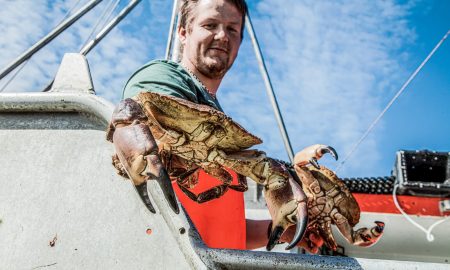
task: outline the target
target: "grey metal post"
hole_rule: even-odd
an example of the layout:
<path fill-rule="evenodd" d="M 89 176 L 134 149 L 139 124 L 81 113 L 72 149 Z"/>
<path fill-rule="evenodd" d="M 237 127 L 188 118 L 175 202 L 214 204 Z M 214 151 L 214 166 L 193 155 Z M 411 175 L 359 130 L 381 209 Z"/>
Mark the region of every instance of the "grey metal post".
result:
<path fill-rule="evenodd" d="M 80 9 L 80 10 L 70 17 L 64 22 L 55 28 L 48 34 L 43 38 L 36 43 L 15 60 L 11 63 L 4 69 L 0 73 L 0 80 L 7 75 L 18 66 L 28 59 L 34 54 L 60 34 L 62 32 L 69 27 L 76 21 L 102 1 L 103 0 L 93 0 Z"/>
<path fill-rule="evenodd" d="M 80 54 L 85 55 L 91 51 L 95 46 L 97 44 L 119 23 L 122 19 L 128 15 L 128 13 L 142 0 L 134 0 L 129 2 L 129 3 L 126 7 L 122 9 L 120 13 L 105 26 L 95 37 L 80 50 Z"/>
<path fill-rule="evenodd" d="M 174 0 L 173 3 L 172 17 L 171 18 L 169 33 L 167 43 L 165 58 L 167 60 L 172 59 L 173 53 L 173 47 L 177 45 L 176 42 L 177 37 L 176 32 L 177 25 L 178 20 L 179 0 Z"/>
<path fill-rule="evenodd" d="M 180 56 L 181 50 L 181 46 L 179 38 L 177 33 L 175 33 L 173 42 L 172 53 L 170 59 L 173 61 L 177 62 L 181 61 L 181 54 Z M 178 28 L 178 23 L 177 26 Z"/>
<path fill-rule="evenodd" d="M 289 139 L 279 107 L 277 101 L 270 79 L 261 51 L 260 47 L 255 34 L 249 15 L 247 13 L 246 20 L 246 27 L 252 42 L 253 46 L 262 76 L 263 77 L 267 92 L 271 102 L 275 115 L 282 137 L 287 153 L 291 162 L 295 161 L 294 160 L 294 156 L 291 144 Z"/>
<path fill-rule="evenodd" d="M 82 48 L 79 53 L 83 55 L 87 55 L 109 32 L 125 17 L 129 14 L 128 13 L 142 0 L 134 0 L 129 3 L 115 18 L 111 20 L 111 22 L 102 29 L 99 34 L 96 35 L 94 39 L 93 39 Z M 51 90 L 54 80 L 53 80 L 41 91 L 43 92 L 47 92 Z"/>

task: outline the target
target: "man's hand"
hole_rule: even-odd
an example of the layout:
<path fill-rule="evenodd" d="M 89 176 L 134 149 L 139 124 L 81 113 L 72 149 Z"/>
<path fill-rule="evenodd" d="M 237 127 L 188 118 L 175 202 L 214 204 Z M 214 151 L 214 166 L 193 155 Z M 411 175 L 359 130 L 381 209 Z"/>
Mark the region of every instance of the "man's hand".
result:
<path fill-rule="evenodd" d="M 313 232 L 307 230 L 304 236 L 297 246 L 304 249 L 308 252 L 313 254 L 317 254 L 319 250 L 319 249 L 323 244 L 324 243 L 323 238 L 319 235 Z M 290 226 L 281 237 L 280 240 L 282 242 L 290 242 L 292 239 L 294 235 L 295 231 L 295 226 Z"/>

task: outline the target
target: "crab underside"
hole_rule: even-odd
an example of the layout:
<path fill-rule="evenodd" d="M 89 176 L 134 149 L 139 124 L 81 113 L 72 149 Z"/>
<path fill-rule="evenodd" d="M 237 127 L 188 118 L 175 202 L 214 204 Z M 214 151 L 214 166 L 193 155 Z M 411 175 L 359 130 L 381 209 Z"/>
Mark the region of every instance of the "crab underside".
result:
<path fill-rule="evenodd" d="M 154 93 L 141 93 L 133 99 L 126 99 L 119 104 L 114 113 L 108 132 L 107 138 L 114 143 L 116 150 L 113 163 L 121 175 L 129 177 L 137 187 L 142 187 L 148 179 L 156 179 L 162 186 L 167 199 L 174 210 L 178 210 L 169 178 L 175 179 L 181 190 L 192 200 L 202 203 L 221 196 L 230 189 L 241 191 L 247 191 L 246 176 L 264 186 L 264 194 L 272 219 L 267 250 L 272 249 L 286 229 L 297 223 L 295 235 L 288 248 L 292 248 L 299 242 L 308 226 L 309 230 L 318 232 L 332 249 L 336 246 L 329 226 L 334 222 L 349 241 L 360 246 L 373 244 L 380 237 L 382 230 L 381 224 L 369 230 L 353 232 L 353 227 L 359 218 L 359 208 L 350 193 L 342 187 L 341 182 L 324 168 L 314 170 L 310 165 L 319 168 L 317 161 L 326 152 L 338 158 L 333 148 L 323 145 L 315 145 L 307 148 L 297 154 L 294 168 L 296 173 L 291 173 L 284 164 L 268 157 L 261 151 L 247 149 L 262 142 L 260 139 L 248 132 L 223 113 L 205 105 L 196 104 L 182 99 Z M 195 194 L 189 190 L 198 182 L 197 175 L 200 168 L 223 183 L 199 194 Z M 235 171 L 238 175 L 238 185 L 231 185 L 232 177 L 225 168 Z M 326 176 L 319 175 L 324 171 Z"/>
<path fill-rule="evenodd" d="M 353 229 L 359 221 L 360 217 L 360 209 L 356 200 L 346 186 L 337 176 L 334 172 L 323 166 L 303 166 L 295 165 L 295 170 L 299 178 L 303 185 L 303 189 L 308 198 L 308 211 L 309 221 L 307 229 L 309 232 L 313 232 L 322 237 L 326 246 L 333 250 L 337 250 L 337 244 L 332 233 L 331 226 L 332 224 L 336 225 L 339 231 L 350 244 L 361 246 L 370 246 L 376 243 L 380 238 L 384 229 L 384 223 L 380 221 L 375 221 L 375 226 L 371 228 L 361 228 L 355 231 Z"/>

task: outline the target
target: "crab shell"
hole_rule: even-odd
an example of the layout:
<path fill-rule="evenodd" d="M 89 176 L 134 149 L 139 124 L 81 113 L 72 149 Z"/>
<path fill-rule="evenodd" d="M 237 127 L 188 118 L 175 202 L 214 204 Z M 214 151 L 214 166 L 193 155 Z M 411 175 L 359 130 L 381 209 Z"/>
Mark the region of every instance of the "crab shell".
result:
<path fill-rule="evenodd" d="M 329 220 L 333 209 L 334 209 L 347 220 L 349 225 L 353 227 L 360 221 L 360 209 L 356 200 L 343 182 L 338 178 L 334 172 L 323 166 L 318 169 L 312 166 L 310 166 L 306 169 L 309 170 L 319 185 L 322 192 L 327 201 L 322 207 L 323 207 L 318 215 L 319 209 L 314 207 L 321 207 L 318 203 L 320 197 L 312 189 L 304 188 L 304 190 L 308 198 L 309 214 L 308 214 L 310 222 L 309 225 L 309 229 L 318 231 L 325 241 L 325 244 L 332 249 L 336 249 L 336 244 L 333 237 L 323 230 L 318 225 L 325 220 Z M 332 221 L 333 225 L 336 222 Z"/>
<path fill-rule="evenodd" d="M 180 98 L 154 93 L 148 92 L 138 94 L 137 99 L 142 105 L 146 114 L 152 116 L 162 127 L 171 129 L 178 132 L 186 134 L 192 134 L 198 126 L 204 123 L 213 124 L 209 127 L 217 128 L 221 128 L 225 134 L 221 140 L 215 146 L 219 149 L 228 152 L 243 150 L 258 144 L 263 143 L 261 139 L 251 134 L 241 126 L 223 113 L 209 106 L 193 103 Z"/>
<path fill-rule="evenodd" d="M 309 170 L 318 181 L 323 191 L 327 192 L 335 188 L 339 191 L 339 196 L 342 200 L 336 204 L 336 206 L 341 214 L 347 219 L 352 227 L 358 223 L 360 219 L 360 209 L 359 205 L 356 200 L 343 181 L 339 179 L 335 173 L 329 169 L 323 166 L 321 166 L 320 170 L 314 167 L 310 166 Z"/>

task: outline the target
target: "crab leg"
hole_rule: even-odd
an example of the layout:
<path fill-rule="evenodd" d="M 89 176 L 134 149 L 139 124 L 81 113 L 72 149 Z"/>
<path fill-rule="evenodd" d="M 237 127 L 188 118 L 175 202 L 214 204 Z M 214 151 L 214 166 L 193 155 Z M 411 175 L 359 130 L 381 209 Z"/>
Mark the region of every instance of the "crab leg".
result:
<path fill-rule="evenodd" d="M 330 248 L 335 251 L 337 250 L 337 246 L 336 242 L 332 233 L 331 222 L 328 220 L 317 225 L 319 232 L 320 230 L 320 234 L 324 239 L 324 243 Z"/>
<path fill-rule="evenodd" d="M 385 224 L 379 221 L 375 221 L 376 226 L 369 229 L 365 227 L 354 231 L 346 219 L 339 214 L 333 216 L 333 217 L 339 230 L 342 234 L 347 240 L 351 244 L 364 247 L 368 247 L 374 245 L 381 237 L 383 233 Z"/>
<path fill-rule="evenodd" d="M 238 184 L 239 185 L 230 185 L 229 188 L 236 191 L 243 192 L 247 191 L 248 189 L 247 180 L 245 176 L 238 174 L 237 178 Z"/>
<path fill-rule="evenodd" d="M 308 147 L 297 153 L 294 158 L 294 164 L 298 166 L 304 166 L 308 164 L 312 164 L 315 168 L 320 169 L 320 167 L 317 161 L 319 159 L 325 154 L 328 153 L 332 155 L 335 160 L 338 160 L 338 155 L 334 148 L 333 147 L 324 145 L 317 144 Z"/>
<path fill-rule="evenodd" d="M 141 108 L 138 103 L 131 99 L 126 99 L 120 103 L 114 112 L 112 121 L 108 132 L 107 139 L 113 142 L 119 160 L 129 177 L 138 188 L 138 190 L 142 190 L 142 185 L 148 180 L 156 180 L 160 186 L 168 203 L 175 213 L 179 213 L 179 210 L 174 191 L 171 184 L 169 177 L 159 157 L 157 145 L 148 127 L 145 123 L 146 118 Z M 151 210 L 149 206 L 150 200 L 145 200 L 146 206 Z"/>
<path fill-rule="evenodd" d="M 264 152 L 253 150 L 234 152 L 228 155 L 222 151 L 216 149 L 209 154 L 208 160 L 214 162 L 231 169 L 240 174 L 249 177 L 253 180 L 265 186 L 265 197 L 272 219 L 272 226 L 270 230 L 269 240 L 266 247 L 269 251 L 275 246 L 283 233 L 289 226 L 297 224 L 296 231 L 293 239 L 286 249 L 289 249 L 297 245 L 305 233 L 308 218 L 307 207 L 307 198 L 300 186 L 293 178 L 287 169 L 280 163 L 272 159 L 265 156 Z"/>

